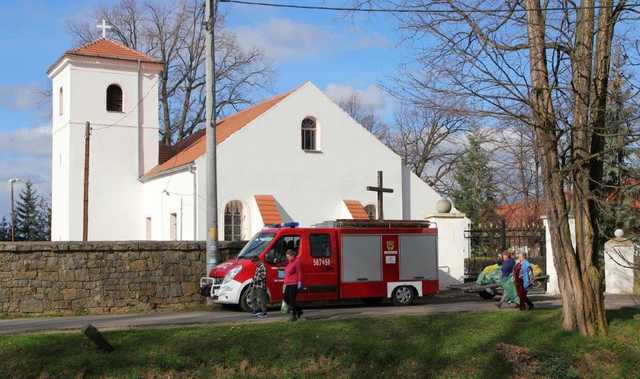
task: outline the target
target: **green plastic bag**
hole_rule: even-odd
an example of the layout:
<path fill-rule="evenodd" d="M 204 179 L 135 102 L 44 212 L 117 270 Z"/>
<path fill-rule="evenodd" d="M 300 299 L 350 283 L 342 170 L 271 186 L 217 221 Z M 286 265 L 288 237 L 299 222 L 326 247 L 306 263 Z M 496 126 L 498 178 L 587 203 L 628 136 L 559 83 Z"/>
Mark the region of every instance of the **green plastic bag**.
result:
<path fill-rule="evenodd" d="M 288 305 L 283 299 L 281 306 L 281 311 L 283 314 L 287 314 L 289 309 L 288 306 Z"/>
<path fill-rule="evenodd" d="M 513 279 L 512 275 L 509 275 L 507 278 L 503 279 L 501 284 L 504 292 L 506 295 L 506 301 L 515 304 L 519 304 L 519 298 L 517 294 L 517 292 Z"/>

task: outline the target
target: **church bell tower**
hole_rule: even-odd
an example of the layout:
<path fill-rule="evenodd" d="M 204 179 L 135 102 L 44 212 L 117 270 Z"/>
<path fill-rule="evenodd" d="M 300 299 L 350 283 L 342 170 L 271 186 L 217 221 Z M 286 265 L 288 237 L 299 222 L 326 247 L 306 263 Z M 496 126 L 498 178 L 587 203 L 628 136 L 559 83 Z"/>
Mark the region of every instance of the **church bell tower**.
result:
<path fill-rule="evenodd" d="M 159 122 L 158 117 L 158 78 L 163 66 L 162 62 L 107 38 L 102 38 L 64 53 L 47 71 L 52 83 L 52 240 L 83 240 L 85 179 L 88 180 L 88 215 L 87 220 L 88 240 L 135 240 L 143 238 L 144 232 L 142 176 L 158 163 Z M 89 150 L 85 150 L 87 121 L 90 127 Z M 88 161 L 88 176 L 85 178 L 85 166 Z"/>

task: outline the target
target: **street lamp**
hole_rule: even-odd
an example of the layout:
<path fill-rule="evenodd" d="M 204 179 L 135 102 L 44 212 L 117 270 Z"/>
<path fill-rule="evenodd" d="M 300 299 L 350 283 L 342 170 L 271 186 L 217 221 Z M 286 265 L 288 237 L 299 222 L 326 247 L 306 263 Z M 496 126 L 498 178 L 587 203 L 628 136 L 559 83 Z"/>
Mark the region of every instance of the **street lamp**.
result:
<path fill-rule="evenodd" d="M 15 241 L 15 228 L 16 218 L 15 207 L 14 188 L 14 184 L 18 182 L 23 182 L 21 179 L 17 178 L 12 178 L 8 180 L 8 181 L 10 185 L 10 191 L 11 213 L 11 242 Z"/>

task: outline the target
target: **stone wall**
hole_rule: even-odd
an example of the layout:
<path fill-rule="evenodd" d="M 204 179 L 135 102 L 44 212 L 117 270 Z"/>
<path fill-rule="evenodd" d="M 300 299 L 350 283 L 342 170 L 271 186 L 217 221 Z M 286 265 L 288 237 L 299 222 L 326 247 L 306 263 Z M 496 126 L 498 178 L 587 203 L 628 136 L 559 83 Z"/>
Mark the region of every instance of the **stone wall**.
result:
<path fill-rule="evenodd" d="M 0 243 L 0 314 L 49 313 L 75 314 L 82 313 L 115 313 L 161 309 L 174 309 L 194 306 L 205 303 L 198 293 L 199 279 L 205 272 L 205 242 L 168 242 L 134 241 L 130 242 L 36 242 Z M 222 249 L 225 256 L 233 255 L 239 246 L 225 244 Z"/>

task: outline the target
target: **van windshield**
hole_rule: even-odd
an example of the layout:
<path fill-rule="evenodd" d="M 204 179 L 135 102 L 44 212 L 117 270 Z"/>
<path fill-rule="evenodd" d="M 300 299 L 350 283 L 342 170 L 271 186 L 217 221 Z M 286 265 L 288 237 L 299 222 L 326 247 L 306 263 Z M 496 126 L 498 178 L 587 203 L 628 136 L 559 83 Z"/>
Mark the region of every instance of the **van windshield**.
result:
<path fill-rule="evenodd" d="M 248 242 L 238 255 L 238 259 L 250 259 L 254 257 L 259 255 L 269 243 L 274 239 L 275 233 L 258 233 Z"/>

